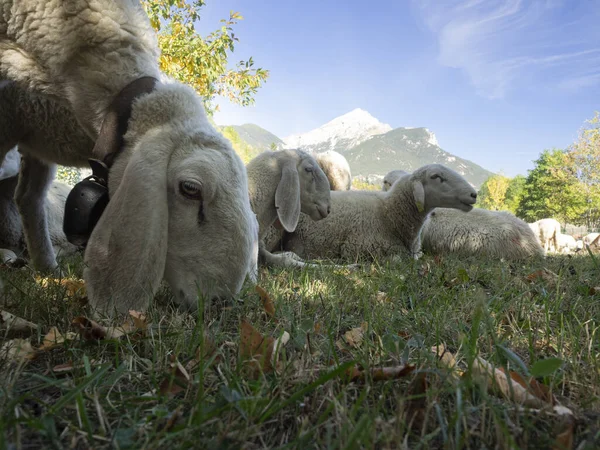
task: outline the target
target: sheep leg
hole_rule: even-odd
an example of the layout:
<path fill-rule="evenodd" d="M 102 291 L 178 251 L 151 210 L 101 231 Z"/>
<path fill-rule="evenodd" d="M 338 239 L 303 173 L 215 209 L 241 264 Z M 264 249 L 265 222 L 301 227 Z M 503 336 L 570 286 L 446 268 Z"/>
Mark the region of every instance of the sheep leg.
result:
<path fill-rule="evenodd" d="M 20 175 L 15 195 L 15 200 L 22 219 L 23 229 L 29 255 L 36 270 L 43 271 L 53 271 L 57 266 L 55 254 L 50 238 L 45 208 L 47 193 L 56 171 L 56 166 L 47 164 L 29 155 L 24 155 L 22 159 Z"/>

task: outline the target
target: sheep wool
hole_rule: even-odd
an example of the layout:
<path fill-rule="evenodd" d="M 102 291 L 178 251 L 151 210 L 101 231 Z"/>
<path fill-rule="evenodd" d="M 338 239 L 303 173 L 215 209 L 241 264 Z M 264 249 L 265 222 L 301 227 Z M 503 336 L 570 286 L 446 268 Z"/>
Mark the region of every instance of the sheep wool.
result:
<path fill-rule="evenodd" d="M 389 192 L 363 191 L 332 191 L 332 205 L 331 214 L 325 219 L 318 222 L 309 221 L 302 217 L 295 232 L 284 235 L 283 247 L 287 251 L 291 251 L 303 258 L 321 258 L 340 259 L 346 262 L 356 262 L 360 260 L 396 256 L 416 256 L 419 252 L 418 234 L 428 214 L 436 207 L 447 207 L 470 211 L 476 200 L 476 192 L 462 176 L 443 165 L 433 164 L 421 167 L 409 176 L 398 180 Z"/>
<path fill-rule="evenodd" d="M 509 260 L 521 260 L 534 257 L 541 257 L 544 253 L 535 235 L 526 222 L 505 211 L 490 211 L 482 209 L 475 209 L 467 213 L 454 209 L 436 208 L 426 220 L 421 231 L 421 244 L 424 252 L 436 255 L 454 254 L 461 256 L 478 256 L 490 258 L 503 258 Z"/>

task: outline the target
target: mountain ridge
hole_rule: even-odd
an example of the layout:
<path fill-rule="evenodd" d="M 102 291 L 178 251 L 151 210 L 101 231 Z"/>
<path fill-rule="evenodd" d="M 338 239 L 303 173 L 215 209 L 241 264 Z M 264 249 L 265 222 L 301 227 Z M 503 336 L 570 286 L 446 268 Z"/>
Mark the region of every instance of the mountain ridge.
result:
<path fill-rule="evenodd" d="M 436 135 L 426 127 L 403 127 L 393 128 L 388 124 L 380 122 L 367 111 L 360 108 L 356 108 L 333 119 L 319 127 L 304 133 L 295 134 L 282 139 L 255 124 L 247 124 L 231 127 L 235 129 L 243 140 L 249 143 L 256 142 L 261 151 L 269 150 L 274 142 L 276 148 L 297 148 L 313 153 L 335 150 L 344 155 L 348 160 L 354 177 L 377 179 L 381 178 L 391 170 L 396 169 L 411 171 L 426 164 L 435 163 L 443 164 L 455 170 L 466 178 L 477 189 L 493 173 L 471 161 L 452 154 L 442 149 L 439 145 Z"/>

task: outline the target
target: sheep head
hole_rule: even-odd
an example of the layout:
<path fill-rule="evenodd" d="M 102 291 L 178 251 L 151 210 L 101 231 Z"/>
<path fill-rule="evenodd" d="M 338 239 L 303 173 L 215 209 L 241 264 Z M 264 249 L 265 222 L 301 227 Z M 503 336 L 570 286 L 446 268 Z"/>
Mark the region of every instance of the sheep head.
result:
<path fill-rule="evenodd" d="M 190 87 L 175 83 L 171 85 L 159 85 L 155 91 L 135 100 L 122 154 L 117 158 L 110 172 L 109 183 L 110 201 L 90 237 L 85 255 L 86 267 L 85 275 L 90 301 L 94 306 L 106 312 L 145 308 L 165 277 L 178 303 L 196 310 L 199 295 L 207 299 L 232 296 L 239 292 L 247 275 L 255 276 L 258 256 L 258 224 L 249 202 L 247 177 L 244 165 L 231 146 L 208 122 L 201 101 Z"/>
<path fill-rule="evenodd" d="M 472 209 L 477 197 L 476 191 L 461 175 L 449 168 L 439 164 L 431 164 L 422 167 L 413 172 L 409 179 L 412 184 L 414 200 L 420 212 L 428 212 L 437 207 L 453 208 L 467 212 Z"/>
<path fill-rule="evenodd" d="M 313 220 L 321 220 L 329 215 L 330 207 L 330 186 L 327 177 L 314 158 L 307 153 L 299 150 L 281 150 L 276 156 L 281 167 L 281 178 L 275 194 L 275 204 L 279 220 L 284 229 L 289 232 L 294 231 L 297 225 L 300 211 L 306 214 Z"/>
<path fill-rule="evenodd" d="M 409 174 L 408 172 L 401 170 L 395 170 L 391 171 L 384 177 L 382 190 L 387 191 L 391 188 L 395 181 L 396 181 L 404 176 Z"/>

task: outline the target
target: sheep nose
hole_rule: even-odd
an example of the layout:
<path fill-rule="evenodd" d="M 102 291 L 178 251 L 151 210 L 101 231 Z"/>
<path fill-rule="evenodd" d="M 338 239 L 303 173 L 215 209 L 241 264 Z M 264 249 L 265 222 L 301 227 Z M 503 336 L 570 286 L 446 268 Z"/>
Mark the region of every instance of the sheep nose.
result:
<path fill-rule="evenodd" d="M 471 193 L 471 197 L 474 199 L 478 198 L 477 197 L 477 193 Z"/>
<path fill-rule="evenodd" d="M 329 205 L 327 208 L 327 214 L 329 215 L 331 211 L 331 207 Z"/>

